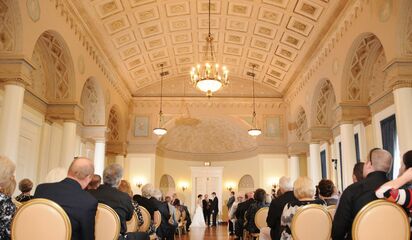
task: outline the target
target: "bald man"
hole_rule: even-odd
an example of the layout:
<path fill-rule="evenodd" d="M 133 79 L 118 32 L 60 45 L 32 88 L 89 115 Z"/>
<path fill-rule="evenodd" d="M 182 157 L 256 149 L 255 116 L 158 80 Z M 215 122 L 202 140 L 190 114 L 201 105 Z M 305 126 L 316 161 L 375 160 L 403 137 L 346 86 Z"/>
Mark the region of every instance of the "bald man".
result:
<path fill-rule="evenodd" d="M 91 180 L 94 173 L 94 167 L 93 162 L 86 158 L 76 158 L 71 164 L 66 178 L 60 182 L 54 183 L 46 183 L 38 186 L 34 195 L 35 198 L 45 198 L 53 201 L 60 205 L 65 211 L 70 219 L 72 230 L 72 240 L 94 240 L 94 232 L 95 218 L 98 202 L 92 195 L 84 190 Z"/>
<path fill-rule="evenodd" d="M 355 217 L 362 207 L 363 207 L 370 202 L 376 200 L 375 191 L 382 185 L 388 181 L 387 174 L 390 170 L 392 165 L 392 156 L 388 151 L 380 149 L 372 149 L 367 160 L 364 165 L 363 170 L 364 179 L 349 186 L 345 189 L 340 199 L 339 204 L 334 217 L 332 231 L 332 236 L 333 240 L 352 239 L 351 234 L 352 224 Z"/>

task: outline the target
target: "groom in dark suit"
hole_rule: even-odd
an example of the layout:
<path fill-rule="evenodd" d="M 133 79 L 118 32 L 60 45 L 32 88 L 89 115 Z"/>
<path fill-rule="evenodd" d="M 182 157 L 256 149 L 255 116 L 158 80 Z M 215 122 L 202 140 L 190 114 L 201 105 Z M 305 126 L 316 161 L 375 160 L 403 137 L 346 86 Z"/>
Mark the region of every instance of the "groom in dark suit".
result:
<path fill-rule="evenodd" d="M 213 200 L 211 202 L 211 209 L 213 220 L 212 226 L 217 226 L 217 216 L 219 211 L 218 204 L 218 199 L 215 192 L 212 193 Z"/>
<path fill-rule="evenodd" d="M 205 221 L 205 223 L 208 225 L 206 226 L 210 226 L 210 222 L 211 208 L 211 203 L 209 199 L 207 194 L 205 194 L 204 199 L 202 201 L 203 213 Z"/>

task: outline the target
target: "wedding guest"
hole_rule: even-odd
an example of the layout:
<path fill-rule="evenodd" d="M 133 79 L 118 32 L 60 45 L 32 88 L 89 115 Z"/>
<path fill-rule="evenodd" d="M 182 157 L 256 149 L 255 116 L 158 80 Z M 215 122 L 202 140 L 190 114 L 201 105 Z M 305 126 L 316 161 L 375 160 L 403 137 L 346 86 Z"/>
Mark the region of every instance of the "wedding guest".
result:
<path fill-rule="evenodd" d="M 132 200 L 133 209 L 137 216 L 137 223 L 140 228 L 141 224 L 142 226 L 144 222 L 143 216 L 139 207 L 139 204 L 132 199 L 133 198 L 133 194 L 130 183 L 129 182 L 125 180 L 121 180 L 118 189 L 122 192 L 127 193 L 129 196 Z"/>
<path fill-rule="evenodd" d="M 154 222 L 154 213 L 157 209 L 150 199 L 154 190 L 153 185 L 151 184 L 145 184 L 142 188 L 142 195 L 137 194 L 133 196 L 133 202 L 136 202 L 138 205 L 143 207 L 149 212 L 150 216 L 150 223 L 149 228 L 147 232 L 150 235 L 155 233 L 156 232 L 156 228 Z"/>
<path fill-rule="evenodd" d="M 16 183 L 14 174 L 15 170 L 15 166 L 13 162 L 6 157 L 0 155 L 0 167 L 1 165 L 0 172 L 0 239 L 5 240 L 10 240 L 11 226 L 12 219 L 16 211 L 16 207 L 12 201 L 11 197 L 16 187 Z"/>
<path fill-rule="evenodd" d="M 160 190 L 156 189 L 154 189 L 152 193 L 152 197 L 149 199 L 160 213 L 161 217 L 161 222 L 159 227 L 157 228 L 156 233 L 159 239 L 164 240 L 173 240 L 174 238 L 174 226 L 170 224 L 169 220 L 170 220 L 171 217 L 168 205 L 166 202 L 162 202 L 162 194 Z"/>
<path fill-rule="evenodd" d="M 189 231 L 189 228 L 191 224 L 192 223 L 190 214 L 188 208 L 183 204 L 181 204 L 180 200 L 177 198 L 175 198 L 173 204 L 176 208 L 177 209 L 183 213 L 184 211 L 186 215 L 186 227 L 185 225 L 186 231 Z"/>
<path fill-rule="evenodd" d="M 33 187 L 33 182 L 29 179 L 26 178 L 22 180 L 19 183 L 18 187 L 21 192 L 15 199 L 17 200 L 15 201 L 22 202 L 20 203 L 26 202 L 34 198 L 30 193 Z"/>
<path fill-rule="evenodd" d="M 226 204 L 227 208 L 228 208 L 228 212 L 230 212 L 230 210 L 232 207 L 235 201 L 235 193 L 236 192 L 232 191 L 230 192 L 230 196 Z M 228 226 L 229 234 L 230 236 L 234 235 L 234 229 L 233 222 L 229 220 L 228 222 Z"/>
<path fill-rule="evenodd" d="M 236 200 L 233 204 L 229 212 L 229 222 L 230 220 L 233 224 L 234 228 L 234 233 L 236 233 L 236 213 L 238 206 L 239 203 L 243 202 L 243 196 L 239 194 L 236 199 Z"/>
<path fill-rule="evenodd" d="M 325 205 L 324 201 L 319 199 L 315 199 L 315 194 L 316 188 L 311 179 L 307 177 L 299 177 L 294 183 L 294 195 L 298 200 L 286 204 L 282 213 L 281 218 L 281 239 L 284 240 L 292 239 L 291 231 L 292 231 L 291 227 L 292 219 L 295 214 L 300 207 L 310 204 L 314 204 Z"/>
<path fill-rule="evenodd" d="M 254 201 L 253 197 L 254 193 L 252 192 L 250 192 L 245 194 L 245 201 L 238 204 L 237 209 L 235 214 L 236 218 L 235 227 L 235 232 L 236 238 L 234 239 L 242 238 L 244 226 L 244 219 L 245 213 L 250 206 Z"/>
<path fill-rule="evenodd" d="M 363 162 L 359 162 L 355 164 L 353 170 L 352 179 L 354 183 L 357 182 L 362 181 L 360 180 L 364 179 L 363 174 L 363 170 L 364 164 Z"/>
<path fill-rule="evenodd" d="M 247 222 L 246 227 L 247 231 L 249 231 L 249 233 L 258 233 L 260 232 L 255 223 L 255 216 L 258 210 L 264 207 L 268 207 L 269 205 L 266 201 L 266 191 L 260 188 L 255 191 L 254 195 L 254 199 L 255 201 L 251 204 L 246 212 L 245 217 Z"/>
<path fill-rule="evenodd" d="M 337 205 L 338 201 L 339 200 L 334 197 L 332 197 L 332 196 L 334 192 L 334 187 L 335 189 L 334 183 L 330 180 L 326 179 L 322 179 L 319 183 L 318 185 L 319 193 L 319 198 L 325 202 L 327 206 L 333 205 Z"/>
<path fill-rule="evenodd" d="M 88 185 L 86 189 L 90 191 L 91 189 L 91 191 L 95 190 L 100 186 L 101 182 L 101 176 L 97 174 L 94 174 L 92 178 L 92 179 Z"/>

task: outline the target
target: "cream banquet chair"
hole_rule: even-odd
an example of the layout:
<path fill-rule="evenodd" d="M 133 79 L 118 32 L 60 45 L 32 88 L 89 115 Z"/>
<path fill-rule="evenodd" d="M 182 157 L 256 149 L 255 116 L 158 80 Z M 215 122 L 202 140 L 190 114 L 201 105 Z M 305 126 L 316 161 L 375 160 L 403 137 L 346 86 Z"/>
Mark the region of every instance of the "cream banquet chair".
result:
<path fill-rule="evenodd" d="M 116 240 L 119 238 L 120 230 L 120 220 L 117 214 L 113 209 L 108 206 L 104 204 L 99 203 L 98 208 L 96 213 L 95 224 L 95 239 L 98 240 Z"/>
<path fill-rule="evenodd" d="M 327 210 L 331 216 L 331 217 L 333 220 L 337 207 L 336 205 L 329 205 L 331 206 L 327 206 Z"/>
<path fill-rule="evenodd" d="M 266 219 L 268 214 L 269 208 L 267 207 L 263 207 L 256 212 L 254 220 L 256 226 L 259 230 L 264 227 L 267 227 Z M 259 239 L 259 233 L 251 233 L 251 235 L 254 239 L 255 238 Z"/>
<path fill-rule="evenodd" d="M 59 205 L 52 201 L 45 199 L 33 199 L 21 206 L 14 217 L 12 224 L 11 231 L 12 239 L 17 240 L 42 240 L 46 239 L 61 240 L 71 240 L 71 226 L 70 221 L 66 213 Z"/>
<path fill-rule="evenodd" d="M 161 222 L 161 215 L 159 211 L 155 211 L 154 214 L 154 222 L 156 229 L 160 226 Z"/>
<path fill-rule="evenodd" d="M 151 217 L 150 214 L 147 209 L 141 206 L 139 206 L 140 210 L 142 214 L 143 220 L 143 224 L 139 227 L 138 231 L 141 232 L 147 232 L 150 226 L 151 221 Z"/>
<path fill-rule="evenodd" d="M 136 212 L 133 212 L 133 215 L 131 220 L 127 221 L 127 232 L 135 232 L 137 231 L 139 227 L 138 226 L 138 218 Z"/>
<path fill-rule="evenodd" d="M 329 213 L 325 207 L 320 205 L 314 204 L 310 204 L 299 208 L 293 218 L 291 226 L 292 236 L 294 240 L 330 240 L 331 237 L 332 219 Z"/>
<path fill-rule="evenodd" d="M 24 204 L 18 201 L 14 198 L 12 198 L 12 201 L 15 205 L 18 211 L 19 208 L 20 210 L 20 207 Z"/>
<path fill-rule="evenodd" d="M 409 239 L 410 235 L 410 227 L 407 215 L 402 208 L 394 203 L 383 200 L 376 200 L 371 202 L 362 208 L 356 216 L 352 228 L 352 238 L 355 240 L 367 240 L 371 239 L 376 240 L 399 239 Z"/>

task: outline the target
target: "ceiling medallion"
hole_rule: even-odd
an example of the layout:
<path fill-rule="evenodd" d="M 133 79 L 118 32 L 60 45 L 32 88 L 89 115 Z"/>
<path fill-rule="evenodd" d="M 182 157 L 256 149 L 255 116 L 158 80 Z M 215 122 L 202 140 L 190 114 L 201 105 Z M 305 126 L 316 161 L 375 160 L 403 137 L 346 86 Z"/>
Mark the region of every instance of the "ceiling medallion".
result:
<path fill-rule="evenodd" d="M 200 90 L 206 93 L 209 98 L 213 93 L 219 90 L 223 86 L 225 86 L 229 83 L 228 78 L 228 69 L 224 66 L 219 70 L 219 64 L 215 62 L 215 57 L 213 51 L 213 38 L 211 34 L 210 12 L 211 4 L 209 0 L 209 12 L 208 10 L 209 18 L 209 32 L 206 38 L 207 43 L 206 48 L 206 54 L 205 52 L 206 61 L 211 61 L 204 64 L 197 64 L 197 66 L 192 68 L 192 71 L 190 72 L 192 84 Z"/>
<path fill-rule="evenodd" d="M 158 136 L 160 137 L 166 134 L 167 134 L 167 129 L 162 127 L 163 117 L 162 106 L 162 102 L 163 84 L 163 76 L 167 74 L 163 71 L 164 64 L 160 64 L 162 70 L 160 74 L 161 75 L 160 98 L 160 102 L 159 119 L 159 123 L 158 127 L 153 129 L 153 133 Z"/>
<path fill-rule="evenodd" d="M 255 104 L 255 74 L 254 69 L 255 71 L 256 65 L 254 64 L 252 65 L 253 69 L 253 72 L 250 74 L 253 78 L 253 85 L 252 89 L 253 93 L 253 106 L 252 123 L 252 128 L 248 130 L 248 134 L 253 137 L 257 137 L 257 136 L 261 135 L 262 132 L 260 128 L 257 127 L 256 117 Z"/>

